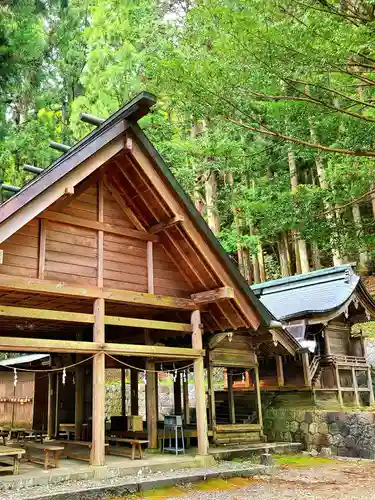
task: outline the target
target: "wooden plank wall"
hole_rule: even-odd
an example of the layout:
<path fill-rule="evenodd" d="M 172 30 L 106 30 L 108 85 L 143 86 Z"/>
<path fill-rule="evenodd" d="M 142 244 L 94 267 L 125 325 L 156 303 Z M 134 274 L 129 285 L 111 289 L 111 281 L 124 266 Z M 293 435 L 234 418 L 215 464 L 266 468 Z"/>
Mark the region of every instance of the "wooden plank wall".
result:
<path fill-rule="evenodd" d="M 328 333 L 331 352 L 331 354 L 350 355 L 350 337 L 349 339 L 350 332 L 349 327 L 343 322 L 334 321 L 329 323 L 325 330 Z"/>
<path fill-rule="evenodd" d="M 39 221 L 33 220 L 26 225 L 9 238 L 3 242 L 0 246 L 4 253 L 3 258 L 3 263 L 0 267 L 0 272 L 4 274 L 15 275 L 15 276 L 36 278 L 38 271 L 38 251 L 39 229 Z"/>
<path fill-rule="evenodd" d="M 2 371 L 0 375 L 0 398 L 5 397 L 8 399 L 13 397 L 18 398 L 34 398 L 34 374 L 18 372 L 17 375 L 18 379 L 16 388 L 14 385 L 14 377 L 13 372 L 6 372 Z M 14 427 L 22 427 L 31 428 L 33 420 L 33 402 L 21 404 L 22 403 L 0 402 L 0 425 L 9 428 L 13 419 Z"/>
<path fill-rule="evenodd" d="M 101 284 L 98 278 L 98 258 L 100 247 L 98 231 L 96 230 L 48 220 L 35 219 L 18 231 L 0 246 L 4 251 L 4 259 L 0 269 L 0 273 L 19 276 L 61 281 L 96 286 Z M 103 241 L 103 283 L 105 287 L 143 292 L 148 292 L 147 241 L 104 232 Z M 99 215 L 99 192 L 98 185 L 94 185 L 64 207 L 59 209 L 59 201 L 50 207 L 50 211 L 57 211 L 75 217 L 80 220 L 98 221 L 101 216 L 104 222 L 120 228 L 137 229 L 107 189 L 103 188 L 103 201 L 102 210 Z M 153 255 L 154 293 L 180 297 L 189 297 L 193 291 L 160 243 L 154 243 Z"/>

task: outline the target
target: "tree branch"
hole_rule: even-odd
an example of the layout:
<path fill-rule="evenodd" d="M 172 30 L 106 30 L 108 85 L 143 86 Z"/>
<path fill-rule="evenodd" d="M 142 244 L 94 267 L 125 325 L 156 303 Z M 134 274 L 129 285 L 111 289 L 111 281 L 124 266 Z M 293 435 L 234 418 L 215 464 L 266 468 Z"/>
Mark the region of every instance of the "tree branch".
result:
<path fill-rule="evenodd" d="M 230 118 L 226 118 L 226 120 L 234 124 L 242 127 L 248 130 L 285 141 L 290 142 L 313 149 L 317 149 L 331 153 L 343 154 L 351 156 L 362 157 L 375 157 L 375 151 L 368 151 L 354 150 L 339 148 L 331 148 L 331 147 L 316 143 L 312 143 L 308 141 L 285 135 L 267 128 L 263 125 L 262 127 L 256 127 L 248 125 L 240 121 Z"/>
<path fill-rule="evenodd" d="M 336 207 L 326 211 L 322 212 L 319 216 L 321 218 L 327 215 L 328 214 L 338 211 L 340 211 L 367 198 L 371 196 L 371 195 L 375 193 L 375 187 L 367 192 L 359 196 L 344 204 L 336 206 Z"/>

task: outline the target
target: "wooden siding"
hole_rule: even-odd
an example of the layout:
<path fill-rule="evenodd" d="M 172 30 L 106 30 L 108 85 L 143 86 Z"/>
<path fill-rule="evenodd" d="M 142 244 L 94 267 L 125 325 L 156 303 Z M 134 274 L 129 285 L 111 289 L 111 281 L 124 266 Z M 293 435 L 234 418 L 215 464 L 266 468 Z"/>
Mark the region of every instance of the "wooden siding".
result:
<path fill-rule="evenodd" d="M 39 230 L 39 220 L 33 220 L 27 224 L 2 243 L 0 247 L 3 251 L 3 264 L 0 265 L 0 273 L 7 274 L 16 276 L 36 278 L 38 271 L 38 252 Z"/>
<path fill-rule="evenodd" d="M 350 331 L 348 326 L 343 323 L 337 322 L 331 322 L 325 329 L 328 335 L 331 353 L 332 354 L 350 355 L 350 341 L 349 337 Z"/>
<path fill-rule="evenodd" d="M 18 379 L 16 388 L 14 385 L 14 376 L 12 372 L 7 372 L 1 371 L 0 376 L 0 400 L 5 397 L 7 402 L 0 402 L 0 426 L 8 428 L 13 424 L 13 427 L 20 427 L 31 428 L 33 420 L 33 401 L 26 403 L 8 401 L 11 398 L 34 398 L 34 374 L 30 373 L 24 373 L 18 372 L 17 375 Z"/>

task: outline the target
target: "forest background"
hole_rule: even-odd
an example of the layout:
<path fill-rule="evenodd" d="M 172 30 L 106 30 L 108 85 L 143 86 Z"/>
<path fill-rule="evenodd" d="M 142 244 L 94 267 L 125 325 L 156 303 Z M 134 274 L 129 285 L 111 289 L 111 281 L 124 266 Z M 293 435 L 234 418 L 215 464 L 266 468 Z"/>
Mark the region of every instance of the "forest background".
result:
<path fill-rule="evenodd" d="M 141 124 L 245 277 L 251 283 L 354 261 L 362 274 L 374 274 L 375 267 L 375 0 L 0 0 L 0 155 L 1 183 L 21 186 L 33 176 L 22 169 L 24 163 L 45 168 L 61 154 L 49 147 L 50 140 L 72 145 L 93 128 L 79 120 L 79 113 L 84 112 L 106 118 L 143 89 L 156 94 L 159 101 L 153 113 L 142 119 Z"/>

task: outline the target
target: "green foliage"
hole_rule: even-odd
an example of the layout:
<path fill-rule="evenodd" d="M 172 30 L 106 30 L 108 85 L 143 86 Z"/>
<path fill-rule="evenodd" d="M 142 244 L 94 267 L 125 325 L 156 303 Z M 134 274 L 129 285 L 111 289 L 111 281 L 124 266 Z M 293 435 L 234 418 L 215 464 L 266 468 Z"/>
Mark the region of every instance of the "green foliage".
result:
<path fill-rule="evenodd" d="M 375 182 L 373 158 L 357 154 L 374 149 L 375 113 L 373 26 L 370 1 L 361 0 L 349 14 L 338 0 L 316 6 L 314 1 L 270 0 L 202 0 L 196 3 L 147 0 L 79 0 L 40 2 L 32 0 L 14 0 L 0 5 L 0 161 L 3 181 L 20 184 L 29 179 L 20 168 L 25 161 L 45 168 L 59 155 L 47 147 L 50 139 L 73 144 L 92 129 L 78 119 L 81 112 L 107 117 L 140 91 L 146 89 L 158 95 L 158 104 L 153 114 L 142 119 L 142 125 L 183 186 L 206 215 L 210 210 L 206 198 L 206 180 L 211 172 L 216 176 L 218 193 L 214 208 L 220 215 L 220 239 L 225 249 L 234 255 L 240 247 L 255 257 L 262 243 L 268 279 L 281 274 L 278 247 L 282 235 L 289 235 L 290 252 L 292 248 L 291 234 L 299 234 L 311 246 L 318 247 L 323 265 L 332 264 L 332 247 L 352 261 L 364 250 L 375 260 L 374 217 L 367 198 L 360 199 L 360 223 L 354 221 L 350 202 L 366 193 Z M 292 193 L 288 155 L 293 154 L 296 162 L 298 187 Z M 336 154 L 306 146 L 305 142 L 343 150 L 346 154 Z M 331 209 L 338 205 L 348 205 L 338 215 Z M 292 138 L 293 142 L 280 138 L 278 134 Z M 320 164 L 325 180 L 318 172 Z"/>

